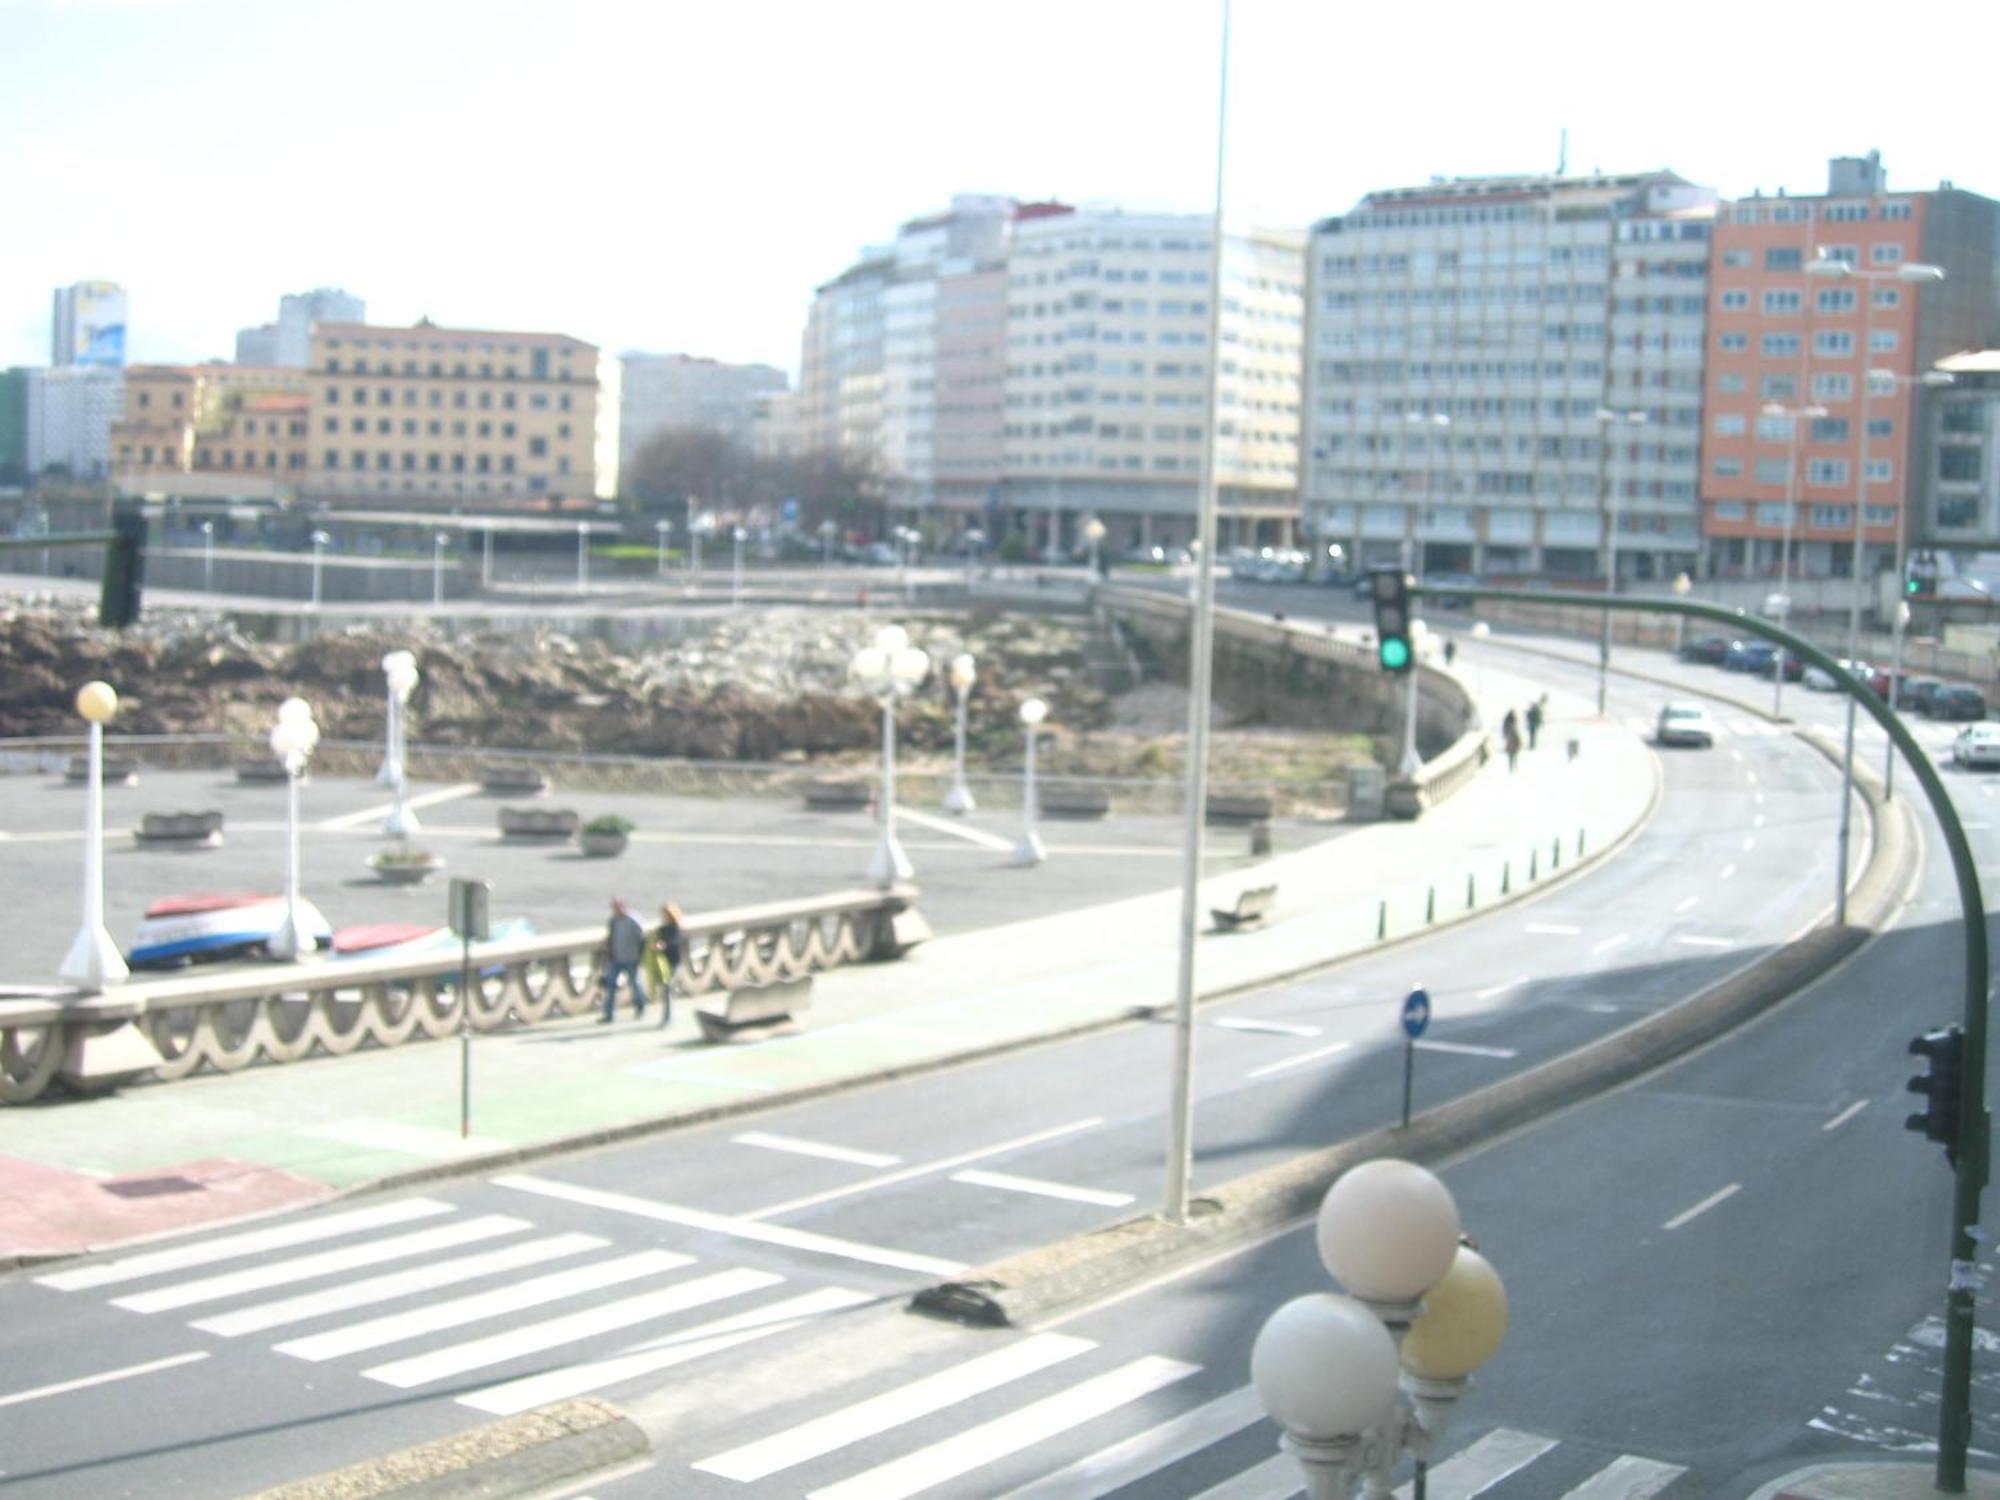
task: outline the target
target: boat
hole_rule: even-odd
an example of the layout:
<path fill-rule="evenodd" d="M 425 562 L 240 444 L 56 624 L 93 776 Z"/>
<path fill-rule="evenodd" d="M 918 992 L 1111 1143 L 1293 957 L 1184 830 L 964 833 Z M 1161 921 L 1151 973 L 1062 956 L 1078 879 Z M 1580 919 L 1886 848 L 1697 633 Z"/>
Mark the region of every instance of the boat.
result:
<path fill-rule="evenodd" d="M 458 935 L 445 926 L 405 922 L 385 922 L 342 927 L 331 934 L 331 952 L 336 959 L 430 959 L 459 952 L 462 943 Z M 533 921 L 521 916 L 492 921 L 489 941 L 501 941 L 534 935 Z M 489 976 L 500 971 L 495 969 L 482 972 Z"/>
<path fill-rule="evenodd" d="M 240 893 L 185 893 L 149 905 L 137 928 L 127 960 L 133 968 L 166 968 L 263 952 L 285 920 L 287 904 L 282 894 Z M 329 922 L 308 900 L 298 902 L 300 924 L 316 948 L 329 945 L 334 934 Z"/>

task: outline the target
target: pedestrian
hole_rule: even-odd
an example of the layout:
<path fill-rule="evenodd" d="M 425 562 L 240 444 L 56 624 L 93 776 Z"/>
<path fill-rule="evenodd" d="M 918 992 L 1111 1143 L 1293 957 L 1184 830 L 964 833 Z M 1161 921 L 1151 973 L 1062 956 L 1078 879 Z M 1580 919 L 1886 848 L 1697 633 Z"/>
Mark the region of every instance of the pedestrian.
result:
<path fill-rule="evenodd" d="M 1514 711 L 1509 708 L 1503 719 L 1501 733 L 1510 772 L 1515 771 L 1522 746 L 1522 740 L 1519 725 Z"/>
<path fill-rule="evenodd" d="M 1525 718 L 1527 730 L 1527 745 L 1530 750 L 1536 748 L 1539 733 L 1544 721 L 1544 707 L 1547 695 L 1543 697 L 1530 704 L 1526 711 Z"/>
<path fill-rule="evenodd" d="M 681 963 L 683 950 L 680 909 L 671 901 L 661 905 L 661 920 L 651 937 L 647 952 L 647 972 L 660 1003 L 661 1015 L 659 1026 L 665 1029 L 670 1023 L 674 978 Z"/>
<path fill-rule="evenodd" d="M 605 998 L 600 1024 L 609 1024 L 614 1018 L 617 987 L 621 975 L 629 980 L 633 994 L 635 1018 L 643 1017 L 647 997 L 638 971 L 647 939 L 644 930 L 623 899 L 614 898 L 611 904 L 611 915 L 607 927 L 607 956 L 604 977 Z"/>
<path fill-rule="evenodd" d="M 1452 665 L 1455 658 L 1456 650 L 1455 640 L 1447 637 L 1444 643 L 1443 652 L 1445 663 L 1448 668 Z"/>

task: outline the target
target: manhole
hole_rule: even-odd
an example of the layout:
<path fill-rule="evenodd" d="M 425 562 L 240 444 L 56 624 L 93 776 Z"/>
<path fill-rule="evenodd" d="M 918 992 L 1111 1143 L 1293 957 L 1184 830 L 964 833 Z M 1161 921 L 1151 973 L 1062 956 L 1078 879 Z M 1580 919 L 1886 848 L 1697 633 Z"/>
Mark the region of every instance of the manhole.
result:
<path fill-rule="evenodd" d="M 137 1199 L 203 1190 L 204 1184 L 181 1176 L 168 1175 L 158 1177 L 107 1182 L 99 1184 L 104 1191 L 119 1197 Z"/>

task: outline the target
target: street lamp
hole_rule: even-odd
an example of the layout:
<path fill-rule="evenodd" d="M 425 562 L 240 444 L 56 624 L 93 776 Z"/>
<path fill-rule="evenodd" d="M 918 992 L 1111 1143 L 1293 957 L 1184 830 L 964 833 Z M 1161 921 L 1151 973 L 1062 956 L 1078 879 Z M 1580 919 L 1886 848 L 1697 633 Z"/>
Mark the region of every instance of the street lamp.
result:
<path fill-rule="evenodd" d="M 893 624 L 878 631 L 872 643 L 856 652 L 849 665 L 849 679 L 880 704 L 882 711 L 882 759 L 880 811 L 883 834 L 866 873 L 868 879 L 884 887 L 912 878 L 913 868 L 895 836 L 895 704 L 921 684 L 929 669 L 929 654 L 910 645 L 906 630 Z"/>
<path fill-rule="evenodd" d="M 1686 572 L 1680 572 L 1673 581 L 1672 590 L 1677 600 L 1684 600 L 1692 588 L 1692 581 Z M 1676 656 L 1678 657 L 1684 644 L 1685 626 L 1685 616 L 1676 615 Z"/>
<path fill-rule="evenodd" d="M 742 602 L 743 582 L 743 547 L 747 537 L 747 531 L 741 526 L 736 526 L 732 533 L 733 549 L 732 572 L 732 607 L 740 607 Z"/>
<path fill-rule="evenodd" d="M 687 500 L 687 521 L 686 525 L 690 549 L 689 558 L 690 592 L 698 592 L 700 586 L 702 519 L 698 511 L 696 498 L 690 494 Z"/>
<path fill-rule="evenodd" d="M 976 660 L 970 653 L 960 653 L 953 658 L 947 669 L 947 679 L 956 696 L 954 776 L 943 803 L 944 810 L 955 815 L 962 815 L 975 809 L 976 803 L 965 779 L 965 751 L 968 694 L 976 679 Z"/>
<path fill-rule="evenodd" d="M 115 716 L 118 704 L 116 690 L 100 680 L 86 683 L 75 696 L 76 711 L 89 724 L 83 922 L 59 970 L 60 976 L 88 992 L 101 992 L 107 984 L 127 979 L 130 970 L 104 925 L 103 878 L 103 726 Z"/>
<path fill-rule="evenodd" d="M 1760 412 L 1766 416 L 1783 416 L 1789 419 L 1789 447 L 1786 474 L 1786 490 L 1782 537 L 1778 596 L 1785 599 L 1787 616 L 1790 598 L 1789 570 L 1796 503 L 1801 419 L 1814 420 L 1827 416 L 1827 408 L 1817 404 L 1793 408 L 1773 402 L 1764 405 Z M 1780 713 L 1786 653 L 1781 644 L 1776 653 L 1773 713 Z M 1677 617 L 1677 626 L 1684 631 L 1686 617 Z"/>
<path fill-rule="evenodd" d="M 213 591 L 214 524 L 212 520 L 204 520 L 200 527 L 204 541 L 204 591 Z"/>
<path fill-rule="evenodd" d="M 577 525 L 577 589 L 580 596 L 588 593 L 589 523 L 580 521 Z"/>
<path fill-rule="evenodd" d="M 1093 515 L 1086 520 L 1083 529 L 1083 533 L 1088 545 L 1088 566 L 1090 574 L 1094 577 L 1100 573 L 1100 546 L 1107 529 L 1098 517 Z"/>
<path fill-rule="evenodd" d="M 295 696 L 281 703 L 267 742 L 287 772 L 288 798 L 287 823 L 287 878 L 284 919 L 267 943 L 267 950 L 274 958 L 295 959 L 301 951 L 314 945 L 305 921 L 311 919 L 310 932 L 317 932 L 324 924 L 317 911 L 301 898 L 300 887 L 299 785 L 320 734 L 309 703 Z"/>
<path fill-rule="evenodd" d="M 1250 1370 L 1260 1401 L 1282 1430 L 1280 1447 L 1300 1460 L 1311 1500 L 1345 1500 L 1362 1483 L 1369 1496 L 1387 1496 L 1400 1455 L 1407 1450 L 1417 1462 L 1421 1495 L 1424 1467 L 1441 1446 L 1453 1410 L 1476 1372 L 1496 1352 L 1508 1325 L 1505 1288 L 1489 1263 L 1462 1239 L 1456 1205 L 1441 1181 L 1420 1166 L 1394 1159 L 1378 1159 L 1349 1170 L 1325 1195 L 1316 1224 L 1316 1242 L 1322 1262 L 1348 1293 L 1306 1295 L 1285 1304 L 1266 1321 L 1253 1346 Z"/>
<path fill-rule="evenodd" d="M 665 518 L 655 521 L 655 527 L 657 542 L 657 573 L 662 578 L 666 577 L 667 565 L 667 540 L 672 528 L 672 523 Z"/>
<path fill-rule="evenodd" d="M 443 565 L 444 553 L 450 542 L 450 536 L 443 532 L 434 533 L 433 560 L 433 607 L 441 607 L 444 597 L 444 572 Z"/>
<path fill-rule="evenodd" d="M 309 535 L 312 550 L 311 573 L 311 607 L 315 612 L 320 608 L 322 596 L 322 551 L 330 541 L 330 535 L 322 530 L 315 530 Z"/>
<path fill-rule="evenodd" d="M 482 589 L 490 589 L 493 581 L 493 554 L 494 532 L 493 527 L 489 522 L 483 529 L 482 560 Z"/>
<path fill-rule="evenodd" d="M 1029 698 L 1020 705 L 1019 716 L 1026 732 L 1026 749 L 1023 791 L 1023 831 L 1012 855 L 1011 864 L 1023 867 L 1037 865 L 1046 858 L 1046 850 L 1035 829 L 1036 797 L 1035 779 L 1036 749 L 1039 727 L 1049 711 L 1046 702 L 1039 698 Z"/>
<path fill-rule="evenodd" d="M 1855 501 L 1848 662 L 1857 661 L 1864 581 L 1865 522 L 1869 479 L 1869 415 L 1874 373 L 1866 364 L 1872 354 L 1872 330 L 1875 299 L 1871 290 L 1863 299 L 1863 336 L 1860 355 L 1863 364 L 1859 408 L 1861 428 Z M 1856 700 L 1852 694 L 1847 696 L 1839 824 L 1835 924 L 1845 923 L 1851 818 L 1853 755 L 1856 721 Z M 1867 283 L 1891 281 L 1915 284 L 1944 280 L 1943 268 L 1919 262 L 1905 262 L 1891 271 L 1865 272 L 1826 255 L 1823 246 L 1817 258 L 1806 266 L 1807 274 L 1824 278 L 1857 280 Z"/>
<path fill-rule="evenodd" d="M 1406 711 L 1402 753 L 1399 762 L 1399 772 L 1405 776 L 1413 776 L 1422 769 L 1422 759 L 1417 749 L 1416 737 L 1418 705 L 1418 682 L 1428 632 L 1427 623 L 1420 619 L 1412 619 L 1409 627 L 1412 661 L 1406 676 Z"/>
<path fill-rule="evenodd" d="M 389 752 L 377 781 L 386 781 L 394 793 L 393 805 L 383 824 L 384 834 L 404 840 L 420 829 L 419 820 L 407 804 L 405 769 L 405 721 L 408 701 L 420 677 L 413 653 L 403 650 L 387 653 L 382 662 L 388 689 L 389 709 L 388 730 Z"/>
<path fill-rule="evenodd" d="M 1610 427 L 1617 424 L 1642 425 L 1649 419 L 1642 409 L 1599 409 L 1594 415 L 1602 429 L 1600 437 L 1600 524 L 1603 529 L 1606 591 L 1609 596 L 1617 594 L 1617 534 L 1619 518 L 1616 493 L 1609 478 Z M 1597 694 L 1597 711 L 1600 716 L 1606 712 L 1608 667 L 1611 651 L 1611 610 L 1601 612 L 1600 655 Z"/>

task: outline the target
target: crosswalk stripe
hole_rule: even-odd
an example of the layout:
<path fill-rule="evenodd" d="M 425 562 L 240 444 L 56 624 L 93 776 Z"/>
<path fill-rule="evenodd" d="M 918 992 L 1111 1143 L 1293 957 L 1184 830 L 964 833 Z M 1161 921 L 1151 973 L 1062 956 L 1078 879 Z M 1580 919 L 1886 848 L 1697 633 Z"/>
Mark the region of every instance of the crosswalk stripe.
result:
<path fill-rule="evenodd" d="M 1008 1174 L 969 1169 L 953 1174 L 952 1180 L 965 1184 L 1108 1207 L 1121 1207 L 1134 1202 L 1134 1194 L 1083 1187 Z"/>
<path fill-rule="evenodd" d="M 1470 1500 L 1558 1446 L 1555 1439 L 1498 1427 L 1429 1471 L 1426 1500 Z M 1412 1500 L 1413 1486 L 1407 1483 L 1396 1490 L 1397 1500 Z"/>
<path fill-rule="evenodd" d="M 538 1277 L 510 1286 L 374 1319 L 275 1345 L 277 1352 L 314 1362 L 335 1358 L 587 1292 L 595 1291 L 690 1265 L 693 1257 L 674 1252 L 650 1250 Z"/>
<path fill-rule="evenodd" d="M 451 1204 L 417 1198 L 267 1228 L 64 1271 L 37 1278 L 37 1284 L 65 1291 L 87 1289 L 146 1277 L 378 1228 L 454 1211 Z"/>
<path fill-rule="evenodd" d="M 1290 1454 L 1280 1453 L 1202 1492 L 1194 1500 L 1290 1500 L 1301 1493 L 1304 1483 L 1303 1472 L 1297 1459 Z"/>
<path fill-rule="evenodd" d="M 871 1302 L 869 1294 L 838 1288 L 822 1288 L 750 1312 L 707 1322 L 666 1339 L 608 1359 L 576 1364 L 493 1386 L 459 1399 L 459 1404 L 499 1415 L 508 1415 L 597 1390 L 615 1383 L 691 1361 L 756 1339 L 795 1329 L 814 1316 Z"/>
<path fill-rule="evenodd" d="M 365 1370 L 365 1377 L 403 1389 L 424 1384 L 672 1314 L 781 1283 L 785 1279 L 774 1272 L 737 1268 L 623 1299 Z"/>
<path fill-rule="evenodd" d="M 743 1482 L 755 1481 L 935 1412 L 1092 1349 L 1093 1341 L 1047 1332 L 1033 1336 L 819 1418 L 695 1463 L 696 1470 Z"/>
<path fill-rule="evenodd" d="M 1071 1429 L 1198 1372 L 1199 1366 L 1157 1356 L 1146 1356 L 1003 1416 L 809 1494 L 808 1500 L 899 1500 L 964 1474 L 1039 1441 Z"/>
<path fill-rule="evenodd" d="M 1143 1479 L 1263 1419 L 1265 1414 L 1253 1387 L 1245 1386 L 1172 1419 L 1083 1458 L 1036 1481 L 1007 1493 L 1001 1500 L 1091 1500 Z"/>
<path fill-rule="evenodd" d="M 733 1143 L 754 1146 L 781 1152 L 836 1161 L 849 1164 L 878 1168 L 900 1164 L 901 1158 L 895 1155 L 860 1150 L 759 1131 L 751 1131 L 732 1137 Z"/>
<path fill-rule="evenodd" d="M 225 1337 L 238 1336 L 499 1273 L 516 1270 L 588 1250 L 601 1249 L 609 1242 L 600 1237 L 579 1232 L 519 1243 L 491 1251 L 386 1274 L 194 1321 L 191 1328 Z"/>
<path fill-rule="evenodd" d="M 1649 1500 L 1663 1491 L 1687 1470 L 1683 1467 L 1661 1463 L 1629 1455 L 1623 1455 L 1564 1496 L 1564 1500 Z"/>
<path fill-rule="evenodd" d="M 502 1215 L 488 1215 L 384 1239 L 380 1239 L 185 1282 L 113 1299 L 113 1305 L 133 1312 L 150 1313 L 179 1308 L 446 1249 L 532 1228 L 527 1220 Z"/>

